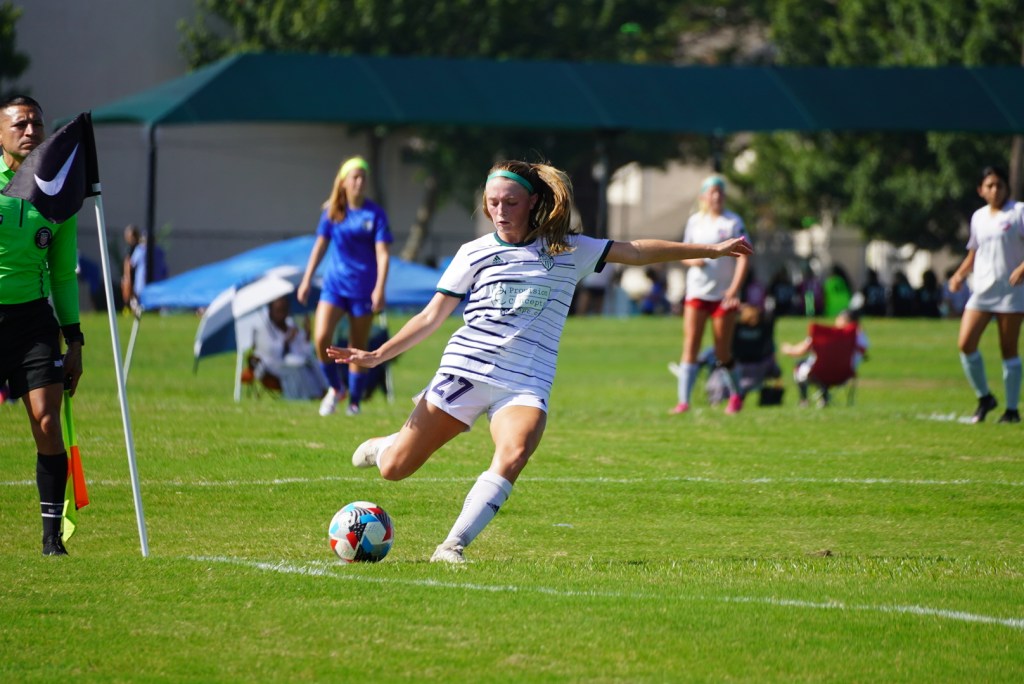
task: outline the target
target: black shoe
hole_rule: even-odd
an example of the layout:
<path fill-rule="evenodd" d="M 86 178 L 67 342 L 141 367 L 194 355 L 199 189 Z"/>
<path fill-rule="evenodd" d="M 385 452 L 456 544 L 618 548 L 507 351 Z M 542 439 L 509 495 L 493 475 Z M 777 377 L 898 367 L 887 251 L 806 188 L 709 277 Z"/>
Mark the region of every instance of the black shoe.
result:
<path fill-rule="evenodd" d="M 43 543 L 42 556 L 65 556 L 69 555 L 62 542 L 62 539 L 60 533 L 55 535 L 49 535 L 43 539 Z"/>
<path fill-rule="evenodd" d="M 980 423 L 984 421 L 988 413 L 993 410 L 998 406 L 998 402 L 992 394 L 987 394 L 979 399 L 977 408 L 974 414 L 972 421 L 974 423 Z"/>
<path fill-rule="evenodd" d="M 1020 423 L 1021 420 L 1019 412 L 1017 409 L 1007 409 L 1003 414 L 998 420 L 998 423 Z"/>

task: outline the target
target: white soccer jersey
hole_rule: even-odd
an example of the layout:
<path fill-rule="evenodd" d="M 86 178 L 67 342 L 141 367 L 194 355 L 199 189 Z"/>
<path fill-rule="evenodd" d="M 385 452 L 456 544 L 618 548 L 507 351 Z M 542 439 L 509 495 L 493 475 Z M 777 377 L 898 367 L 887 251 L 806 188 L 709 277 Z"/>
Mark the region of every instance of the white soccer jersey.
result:
<path fill-rule="evenodd" d="M 1010 273 L 1024 261 L 1024 203 L 1008 201 L 999 211 L 993 214 L 987 206 L 978 209 L 972 216 L 970 237 L 966 248 L 976 250 L 973 271 L 972 294 L 965 308 L 998 313 L 1024 312 L 1024 286 L 1013 287 L 1009 283 Z"/>
<path fill-rule="evenodd" d="M 436 290 L 445 294 L 465 297 L 464 324 L 450 339 L 442 357 L 439 372 L 455 374 L 510 390 L 530 390 L 549 396 L 555 372 L 559 342 L 577 283 L 585 276 L 604 267 L 604 260 L 613 242 L 580 235 L 571 237 L 572 250 L 556 256 L 549 255 L 540 240 L 524 244 L 505 243 L 495 232 L 462 245 L 440 280 Z"/>
<path fill-rule="evenodd" d="M 687 269 L 685 295 L 687 299 L 698 299 L 708 301 L 720 301 L 731 283 L 736 270 L 736 259 L 707 259 L 702 267 L 691 267 Z M 738 215 L 726 209 L 720 217 L 703 212 L 694 213 L 687 221 L 683 241 L 688 243 L 713 244 L 732 238 L 747 236 L 744 223 Z"/>

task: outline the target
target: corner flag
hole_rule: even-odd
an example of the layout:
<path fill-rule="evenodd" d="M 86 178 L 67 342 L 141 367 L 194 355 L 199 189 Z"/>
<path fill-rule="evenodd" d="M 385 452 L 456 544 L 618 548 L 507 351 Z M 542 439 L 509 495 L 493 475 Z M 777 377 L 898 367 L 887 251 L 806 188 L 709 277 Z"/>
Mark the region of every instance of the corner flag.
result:
<path fill-rule="evenodd" d="M 78 213 L 87 197 L 99 195 L 99 180 L 98 165 L 90 112 L 84 112 L 54 133 L 27 155 L 12 179 L 0 192 L 5 195 L 29 201 L 51 223 L 62 223 Z"/>

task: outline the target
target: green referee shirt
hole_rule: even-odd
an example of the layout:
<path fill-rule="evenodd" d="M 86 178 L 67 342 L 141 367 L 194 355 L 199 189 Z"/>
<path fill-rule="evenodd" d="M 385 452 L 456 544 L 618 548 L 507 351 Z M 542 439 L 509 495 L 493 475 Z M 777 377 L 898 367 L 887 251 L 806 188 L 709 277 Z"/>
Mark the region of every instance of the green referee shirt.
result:
<path fill-rule="evenodd" d="M 24 200 L 0 194 L 0 305 L 17 304 L 51 296 L 59 324 L 63 326 L 79 322 L 79 299 L 77 275 L 77 216 L 59 224 L 53 224 L 44 219 L 32 204 Z M 13 178 L 14 174 L 0 155 L 0 187 L 4 186 Z"/>

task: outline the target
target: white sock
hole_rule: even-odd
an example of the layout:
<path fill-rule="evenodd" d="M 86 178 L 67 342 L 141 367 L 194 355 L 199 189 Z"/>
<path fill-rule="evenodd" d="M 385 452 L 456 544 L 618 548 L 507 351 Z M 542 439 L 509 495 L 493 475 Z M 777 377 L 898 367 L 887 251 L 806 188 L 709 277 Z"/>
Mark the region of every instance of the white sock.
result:
<path fill-rule="evenodd" d="M 968 381 L 974 390 L 978 398 L 984 397 L 989 394 L 989 390 L 983 360 L 980 351 L 976 351 L 969 355 L 960 352 L 961 363 Z"/>
<path fill-rule="evenodd" d="M 693 389 L 696 382 L 699 370 L 698 364 L 694 363 L 682 363 L 680 366 L 680 372 L 678 382 L 678 402 L 689 404 Z"/>
<path fill-rule="evenodd" d="M 1021 390 L 1022 378 L 1022 365 L 1020 357 L 1016 357 L 1009 359 L 1005 359 L 1002 364 L 1004 385 L 1006 394 L 1006 408 L 1009 410 L 1014 410 L 1018 408 L 1019 399 Z"/>
<path fill-rule="evenodd" d="M 481 474 L 466 497 L 462 511 L 455 522 L 445 541 L 446 544 L 457 544 L 464 547 L 470 544 L 494 517 L 511 493 L 512 483 L 499 475 L 487 471 Z"/>
<path fill-rule="evenodd" d="M 398 432 L 397 432 L 382 438 L 378 446 L 376 461 L 376 465 L 380 471 L 384 455 L 386 451 L 396 440 L 399 434 Z"/>

